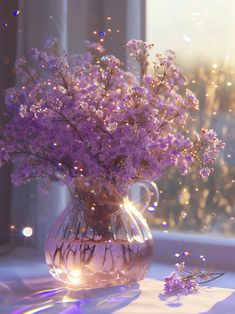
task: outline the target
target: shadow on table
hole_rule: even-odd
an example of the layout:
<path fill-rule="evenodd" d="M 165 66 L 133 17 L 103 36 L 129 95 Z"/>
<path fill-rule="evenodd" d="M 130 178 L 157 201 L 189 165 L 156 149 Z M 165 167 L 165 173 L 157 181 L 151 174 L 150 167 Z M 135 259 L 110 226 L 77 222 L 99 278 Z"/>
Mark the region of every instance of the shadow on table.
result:
<path fill-rule="evenodd" d="M 198 292 L 193 292 L 191 293 L 178 293 L 166 295 L 167 294 L 161 293 L 159 295 L 159 299 L 164 302 L 165 302 L 166 305 L 170 307 L 178 307 L 182 306 L 182 302 L 183 298 L 188 296 L 190 294 L 195 294 Z"/>
<path fill-rule="evenodd" d="M 14 282 L 0 283 L 0 304 L 1 312 L 12 314 L 22 314 L 43 312 L 49 314 L 59 313 L 62 314 L 109 314 L 126 306 L 134 300 L 138 298 L 141 293 L 139 288 L 139 284 L 135 284 L 87 290 L 71 290 L 61 286 L 55 286 L 54 282 L 49 279 L 47 283 L 48 276 L 47 278 L 39 277 L 41 278 L 30 278 L 28 284 L 24 282 L 19 278 L 14 278 Z M 37 284 L 39 289 L 42 289 L 42 286 L 51 288 L 49 288 L 34 292 Z"/>
<path fill-rule="evenodd" d="M 201 314 L 234 314 L 235 312 L 235 307 L 234 309 L 235 301 L 235 292 L 234 292 L 229 296 L 223 300 L 217 303 L 208 311 L 200 313 Z"/>

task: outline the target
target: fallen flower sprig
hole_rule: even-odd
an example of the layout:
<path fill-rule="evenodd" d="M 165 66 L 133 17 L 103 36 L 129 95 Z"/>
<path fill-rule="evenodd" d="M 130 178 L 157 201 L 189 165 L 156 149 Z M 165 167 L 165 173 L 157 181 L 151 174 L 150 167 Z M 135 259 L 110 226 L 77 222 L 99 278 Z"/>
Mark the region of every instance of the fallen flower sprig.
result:
<path fill-rule="evenodd" d="M 164 293 L 166 294 L 181 293 L 191 293 L 196 292 L 201 284 L 207 283 L 216 279 L 224 275 L 224 273 L 216 272 L 210 272 L 198 269 L 189 270 L 185 269 L 185 264 L 184 262 L 182 263 L 177 263 L 175 266 L 175 270 L 168 276 L 164 278 Z"/>

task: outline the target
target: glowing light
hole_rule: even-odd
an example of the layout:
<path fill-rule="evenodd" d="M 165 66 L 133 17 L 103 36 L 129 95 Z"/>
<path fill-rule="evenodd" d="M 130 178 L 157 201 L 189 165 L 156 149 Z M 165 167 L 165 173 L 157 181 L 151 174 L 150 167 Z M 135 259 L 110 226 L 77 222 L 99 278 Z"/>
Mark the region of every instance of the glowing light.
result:
<path fill-rule="evenodd" d="M 105 33 L 106 32 L 103 31 L 99 32 L 99 35 L 103 37 L 104 35 L 105 37 Z"/>
<path fill-rule="evenodd" d="M 6 27 L 4 28 L 8 27 L 8 25 L 5 21 L 2 25 L 4 26 L 2 27 Z"/>
<path fill-rule="evenodd" d="M 228 81 L 227 84 L 228 87 L 232 86 L 232 82 Z"/>
<path fill-rule="evenodd" d="M 186 257 L 190 255 L 191 254 L 187 251 L 185 251 L 184 253 L 183 251 L 183 256 L 187 256 Z"/>
<path fill-rule="evenodd" d="M 75 300 L 65 295 L 62 300 L 63 303 L 68 303 L 76 301 Z"/>
<path fill-rule="evenodd" d="M 154 212 L 155 210 L 155 208 L 153 207 L 148 207 L 147 211 L 148 210 L 150 212 Z"/>
<path fill-rule="evenodd" d="M 20 10 L 16 10 L 13 12 L 13 16 L 18 16 L 20 14 Z"/>
<path fill-rule="evenodd" d="M 109 16 L 108 15 L 107 20 L 111 20 L 111 16 Z"/>
<path fill-rule="evenodd" d="M 168 225 L 166 221 L 163 221 L 162 224 L 165 228 L 167 225 Z"/>
<path fill-rule="evenodd" d="M 187 35 L 183 35 L 183 37 L 184 41 L 189 43 L 193 40 L 192 39 L 191 37 Z"/>
<path fill-rule="evenodd" d="M 26 314 L 31 314 L 38 313 L 38 312 L 52 307 L 54 305 L 52 304 L 48 305 L 46 305 L 42 307 L 38 307 L 34 309 L 24 312 Z"/>
<path fill-rule="evenodd" d="M 218 65 L 217 64 L 213 64 L 212 66 L 214 69 L 218 68 Z"/>
<path fill-rule="evenodd" d="M 81 271 L 78 269 L 74 269 L 76 270 L 70 271 L 69 276 L 68 276 L 71 283 L 76 283 L 74 284 L 79 283 L 81 282 Z"/>
<path fill-rule="evenodd" d="M 187 216 L 187 212 L 184 212 L 184 210 L 181 214 L 181 215 L 184 220 Z"/>
<path fill-rule="evenodd" d="M 10 227 L 11 229 L 15 229 L 15 225 L 11 225 Z"/>
<path fill-rule="evenodd" d="M 33 233 L 33 229 L 30 227 L 26 227 L 22 230 L 22 234 L 26 237 L 31 237 Z"/>
<path fill-rule="evenodd" d="M 179 253 L 175 253 L 174 255 L 176 258 L 180 257 L 180 254 Z"/>

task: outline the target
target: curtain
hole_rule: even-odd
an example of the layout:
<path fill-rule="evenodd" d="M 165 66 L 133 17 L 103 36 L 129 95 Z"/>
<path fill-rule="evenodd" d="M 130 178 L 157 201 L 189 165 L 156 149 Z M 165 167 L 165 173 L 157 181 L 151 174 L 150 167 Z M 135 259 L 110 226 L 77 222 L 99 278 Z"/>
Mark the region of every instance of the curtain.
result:
<path fill-rule="evenodd" d="M 62 0 L 35 0 L 31 1 L 19 0 L 19 8 L 20 12 L 16 29 L 17 38 L 13 39 L 17 44 L 16 50 L 18 57 L 24 56 L 31 47 L 40 47 L 42 41 L 47 38 L 52 37 L 57 37 L 63 49 L 67 49 L 69 53 L 79 52 L 85 48 L 85 40 L 97 40 L 93 33 L 96 29 L 97 32 L 104 31 L 111 27 L 112 31 L 105 41 L 104 44 L 109 53 L 113 53 L 122 60 L 125 66 L 127 61 L 125 50 L 123 47 L 128 39 L 133 38 L 143 38 L 144 34 L 144 30 L 143 23 L 145 15 L 145 1 L 137 0 L 72 0 L 68 1 Z M 5 214 L 11 215 L 7 227 L 9 231 L 9 222 L 15 226 L 15 230 L 12 237 L 15 250 L 14 254 L 18 253 L 22 256 L 22 246 L 27 247 L 31 251 L 30 255 L 43 256 L 44 241 L 47 233 L 50 226 L 65 206 L 66 202 L 66 189 L 58 184 L 54 184 L 46 195 L 39 192 L 38 183 L 32 182 L 20 187 L 10 187 L 9 178 L 10 169 L 9 167 L 3 181 L 9 185 L 4 187 L 8 192 Z M 22 229 L 27 226 L 31 227 L 34 231 L 32 238 L 25 238 L 22 234 Z M 107 18 L 111 16 L 111 20 Z"/>

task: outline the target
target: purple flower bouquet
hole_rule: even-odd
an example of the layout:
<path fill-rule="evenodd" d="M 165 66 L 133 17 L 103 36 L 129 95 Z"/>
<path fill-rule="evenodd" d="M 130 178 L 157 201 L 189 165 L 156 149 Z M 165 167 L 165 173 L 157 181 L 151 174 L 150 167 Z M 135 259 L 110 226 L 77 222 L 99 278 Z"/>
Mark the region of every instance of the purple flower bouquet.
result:
<path fill-rule="evenodd" d="M 153 45 L 137 40 L 132 40 L 125 46 L 138 65 L 138 74 L 135 75 L 123 69 L 120 61 L 115 56 L 106 54 L 104 47 L 97 43 L 87 43 L 87 50 L 83 53 L 76 55 L 59 54 L 59 47 L 55 38 L 44 42 L 42 50 L 30 49 L 28 61 L 24 58 L 17 60 L 15 68 L 21 84 L 6 91 L 5 106 L 6 123 L 0 127 L 0 166 L 11 160 L 15 163 L 12 181 L 17 185 L 39 177 L 44 183 L 44 189 L 51 181 L 59 181 L 68 185 L 74 200 L 51 229 L 46 244 L 46 259 L 53 276 L 65 282 L 84 287 L 104 286 L 112 284 L 132 282 L 143 278 L 149 266 L 149 257 L 151 253 L 151 235 L 145 220 L 135 207 L 125 196 L 129 185 L 140 180 L 157 180 L 168 168 L 177 167 L 182 175 L 187 174 L 191 168 L 196 168 L 202 178 L 208 176 L 212 170 L 211 164 L 215 161 L 215 155 L 222 150 L 224 145 L 213 130 L 202 129 L 199 133 L 188 130 L 187 124 L 192 118 L 191 112 L 198 111 L 198 100 L 192 92 L 185 88 L 186 80 L 181 71 L 174 63 L 174 53 L 168 50 L 165 56 L 158 54 L 154 61 L 150 61 L 150 51 Z"/>

